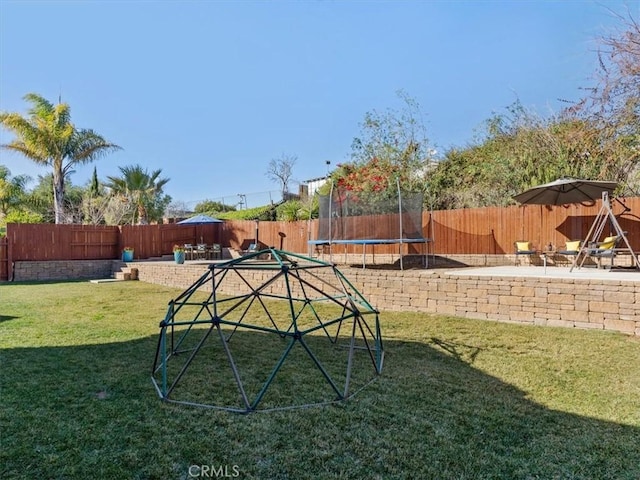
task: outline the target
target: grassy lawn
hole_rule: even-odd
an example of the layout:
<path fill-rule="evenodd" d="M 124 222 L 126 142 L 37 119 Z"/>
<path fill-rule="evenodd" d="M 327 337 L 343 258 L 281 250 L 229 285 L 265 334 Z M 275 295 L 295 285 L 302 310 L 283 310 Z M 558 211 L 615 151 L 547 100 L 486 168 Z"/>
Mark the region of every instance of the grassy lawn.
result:
<path fill-rule="evenodd" d="M 382 313 L 381 318 L 386 354 L 382 376 L 347 402 L 312 408 L 264 412 L 243 415 L 161 402 L 150 380 L 160 321 L 164 318 L 168 302 L 179 291 L 139 282 L 104 283 L 0 284 L 0 443 L 0 478 L 100 479 L 166 479 L 217 478 L 311 479 L 640 479 L 640 339 L 606 332 L 522 326 L 408 313 Z M 286 371 L 280 382 L 294 381 L 295 371 Z M 256 360 L 262 344 L 253 339 Z M 205 386 L 210 374 L 197 372 Z"/>

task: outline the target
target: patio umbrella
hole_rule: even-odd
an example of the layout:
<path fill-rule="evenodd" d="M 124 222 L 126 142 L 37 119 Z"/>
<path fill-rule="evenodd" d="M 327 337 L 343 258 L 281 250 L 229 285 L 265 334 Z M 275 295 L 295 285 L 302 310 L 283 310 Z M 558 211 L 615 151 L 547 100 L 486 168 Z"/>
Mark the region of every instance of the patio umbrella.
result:
<path fill-rule="evenodd" d="M 562 178 L 552 182 L 534 187 L 519 194 L 512 198 L 523 204 L 558 205 L 585 202 L 590 202 L 601 198 L 603 190 L 610 194 L 618 186 L 618 182 L 588 180 L 582 179 Z"/>
<path fill-rule="evenodd" d="M 177 222 L 177 224 L 204 224 L 219 223 L 223 223 L 223 221 L 213 217 L 203 214 L 199 214 L 184 220 Z"/>

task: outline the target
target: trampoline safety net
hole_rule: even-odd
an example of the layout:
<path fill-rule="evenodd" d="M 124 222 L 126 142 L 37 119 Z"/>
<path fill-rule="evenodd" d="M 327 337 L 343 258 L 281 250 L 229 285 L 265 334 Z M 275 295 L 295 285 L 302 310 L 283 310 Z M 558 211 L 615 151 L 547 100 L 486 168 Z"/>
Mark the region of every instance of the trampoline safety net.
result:
<path fill-rule="evenodd" d="M 386 196 L 374 193 L 353 192 L 342 189 L 333 189 L 329 195 L 320 195 L 319 200 L 319 217 L 317 237 L 318 241 L 378 240 L 387 241 L 414 240 L 423 239 L 422 213 L 423 209 L 423 193 L 398 192 L 392 196 Z"/>

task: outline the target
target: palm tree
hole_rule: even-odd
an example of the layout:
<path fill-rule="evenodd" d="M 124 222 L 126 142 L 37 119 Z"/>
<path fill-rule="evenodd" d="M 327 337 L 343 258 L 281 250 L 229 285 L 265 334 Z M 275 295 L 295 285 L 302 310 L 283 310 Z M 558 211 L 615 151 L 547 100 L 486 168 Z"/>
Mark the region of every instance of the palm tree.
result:
<path fill-rule="evenodd" d="M 18 208 L 24 201 L 24 197 L 26 197 L 26 185 L 31 180 L 29 176 L 25 175 L 20 175 L 12 177 L 9 169 L 4 165 L 0 165 L 0 219 L 4 218 L 10 210 Z"/>
<path fill-rule="evenodd" d="M 162 194 L 163 186 L 170 180 L 167 178 L 158 179 L 161 173 L 161 168 L 150 173 L 139 165 L 126 167 L 119 167 L 122 177 L 107 177 L 108 181 L 107 186 L 111 189 L 114 194 L 121 195 L 127 198 L 136 207 L 136 211 L 133 216 L 131 224 L 135 224 L 137 218 L 138 224 L 147 224 L 147 206 L 153 203 L 156 197 Z"/>
<path fill-rule="evenodd" d="M 27 119 L 18 113 L 0 112 L 0 125 L 13 133 L 17 137 L 11 142 L 0 147 L 19 152 L 40 165 L 52 167 L 55 224 L 64 223 L 66 219 L 64 213 L 65 177 L 75 165 L 89 163 L 99 158 L 108 152 L 121 148 L 107 141 L 91 129 L 77 129 L 71 122 L 69 104 L 59 103 L 55 106 L 38 94 L 30 93 L 23 98 L 32 105 Z"/>

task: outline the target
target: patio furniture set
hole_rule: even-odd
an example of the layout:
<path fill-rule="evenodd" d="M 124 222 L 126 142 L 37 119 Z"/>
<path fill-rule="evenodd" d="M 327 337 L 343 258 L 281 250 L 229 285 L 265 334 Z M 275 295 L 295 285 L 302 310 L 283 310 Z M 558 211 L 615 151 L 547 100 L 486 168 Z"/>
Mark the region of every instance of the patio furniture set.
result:
<path fill-rule="evenodd" d="M 576 266 L 582 267 L 588 258 L 593 260 L 599 269 L 604 267 L 602 259 L 610 259 L 609 269 L 614 266 L 614 260 L 616 256 L 627 252 L 626 248 L 616 248 L 624 237 L 621 235 L 607 237 L 601 242 L 584 242 L 581 240 L 574 240 L 565 243 L 564 249 L 556 250 L 550 244 L 547 249 L 537 249 L 532 246 L 531 242 L 525 241 L 518 241 L 514 242 L 516 259 L 516 265 L 520 264 L 520 261 L 523 256 L 531 257 L 536 256 L 541 259 L 546 273 L 546 267 L 550 260 L 553 265 L 564 264 L 570 264 L 572 268 Z"/>
<path fill-rule="evenodd" d="M 190 244 L 184 244 L 185 254 L 185 260 L 203 260 L 222 259 L 222 250 L 220 244 L 214 244 L 210 245 L 204 244 L 198 244 L 194 245 Z"/>
<path fill-rule="evenodd" d="M 609 196 L 619 185 L 615 182 L 586 180 L 567 178 L 562 178 L 552 182 L 534 187 L 512 198 L 523 204 L 552 205 L 564 205 L 572 203 L 593 202 L 601 198 L 601 207 L 589 231 L 584 240 L 574 240 L 567 242 L 564 249 L 555 251 L 551 244 L 546 250 L 534 249 L 530 241 L 515 241 L 515 247 L 516 265 L 522 256 L 541 255 L 546 274 L 547 260 L 551 257 L 554 261 L 557 255 L 561 255 L 565 258 L 572 258 L 571 271 L 575 268 L 580 268 L 589 260 L 594 260 L 598 268 L 603 268 L 602 259 L 610 259 L 610 268 L 614 268 L 614 260 L 617 255 L 626 254 L 631 255 L 631 263 L 634 268 L 640 269 L 640 263 L 627 238 L 627 232 L 622 229 L 616 216 L 613 212 Z M 609 236 L 603 237 L 607 228 L 609 229 Z"/>

